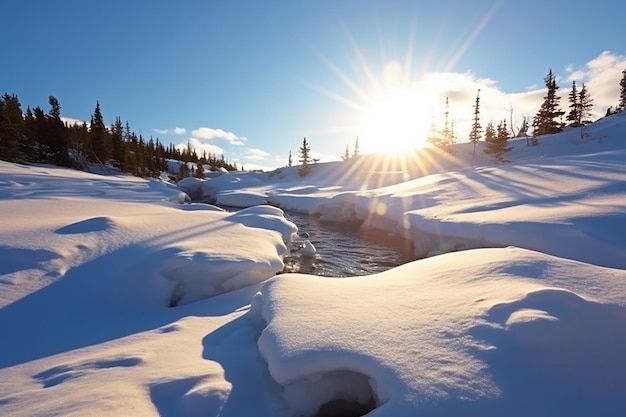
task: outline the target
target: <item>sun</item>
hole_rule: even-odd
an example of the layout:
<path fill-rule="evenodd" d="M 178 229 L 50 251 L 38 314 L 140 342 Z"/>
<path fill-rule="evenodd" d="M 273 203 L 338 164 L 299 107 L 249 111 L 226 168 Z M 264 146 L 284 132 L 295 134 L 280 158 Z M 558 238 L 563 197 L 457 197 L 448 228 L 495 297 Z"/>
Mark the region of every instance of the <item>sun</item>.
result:
<path fill-rule="evenodd" d="M 365 114 L 359 136 L 363 141 L 365 147 L 370 148 L 372 152 L 381 153 L 395 153 L 408 151 L 425 146 L 429 127 L 428 114 L 424 114 L 424 105 L 420 98 L 412 89 L 402 88 L 387 93 L 375 102 L 371 106 Z"/>
<path fill-rule="evenodd" d="M 428 102 L 426 95 L 421 93 L 414 87 L 403 82 L 402 70 L 397 62 L 391 62 L 385 69 L 380 86 L 374 94 L 368 96 L 368 105 L 363 113 L 363 118 L 359 127 L 359 136 L 364 148 L 374 153 L 398 153 L 416 149 L 426 145 L 430 123 L 430 112 L 427 108 Z"/>

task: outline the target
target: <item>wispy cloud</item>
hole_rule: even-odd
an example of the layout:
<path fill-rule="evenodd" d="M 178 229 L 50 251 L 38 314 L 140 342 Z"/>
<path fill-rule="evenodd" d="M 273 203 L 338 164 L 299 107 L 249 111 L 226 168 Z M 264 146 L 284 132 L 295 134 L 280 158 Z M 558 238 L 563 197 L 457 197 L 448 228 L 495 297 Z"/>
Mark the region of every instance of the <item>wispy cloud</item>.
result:
<path fill-rule="evenodd" d="M 244 137 L 238 137 L 235 133 L 221 129 L 216 129 L 208 127 L 199 127 L 201 128 L 194 129 L 191 133 L 193 138 L 209 140 L 218 139 L 222 139 L 228 141 L 232 145 L 243 145 L 247 139 Z"/>
<path fill-rule="evenodd" d="M 173 134 L 174 135 L 182 135 L 188 132 L 187 131 L 186 129 L 181 127 L 176 127 L 173 129 L 158 129 L 156 128 L 152 130 L 158 134 L 167 135 Z"/>
<path fill-rule="evenodd" d="M 246 155 L 245 157 L 249 160 L 266 160 L 271 154 L 267 152 L 257 148 L 248 148 L 246 151 Z"/>
<path fill-rule="evenodd" d="M 224 154 L 224 149 L 218 146 L 211 143 L 207 143 L 200 140 L 192 137 L 187 140 L 186 142 L 175 145 L 176 149 L 181 150 L 186 150 L 190 147 L 192 151 L 194 150 L 200 157 L 204 153 L 218 155 Z"/>
<path fill-rule="evenodd" d="M 594 110 L 596 115 L 604 115 L 609 106 L 615 107 L 619 101 L 619 94 L 620 90 L 619 83 L 621 79 L 623 70 L 626 69 L 626 57 L 614 53 L 609 51 L 604 51 L 597 57 L 588 62 L 576 72 L 579 81 L 584 82 L 587 87 L 591 97 L 594 101 Z"/>

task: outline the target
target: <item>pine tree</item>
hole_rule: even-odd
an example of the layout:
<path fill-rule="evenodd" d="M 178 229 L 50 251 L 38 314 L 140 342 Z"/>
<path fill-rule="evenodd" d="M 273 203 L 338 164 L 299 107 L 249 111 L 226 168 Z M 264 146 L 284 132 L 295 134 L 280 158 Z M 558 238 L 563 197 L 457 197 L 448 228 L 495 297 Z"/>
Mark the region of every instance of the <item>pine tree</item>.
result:
<path fill-rule="evenodd" d="M 112 124 L 110 129 L 111 135 L 110 134 L 112 145 L 112 157 L 115 161 L 114 163 L 121 171 L 128 172 L 128 152 L 124 138 L 124 127 L 119 116 L 116 119 L 114 124 Z"/>
<path fill-rule="evenodd" d="M 580 115 L 579 124 L 582 125 L 587 125 L 592 123 L 591 116 L 592 118 L 593 100 L 589 94 L 585 84 L 583 82 L 579 95 L 579 111 L 580 109 L 579 117 Z"/>
<path fill-rule="evenodd" d="M 112 147 L 110 142 L 111 140 L 107 131 L 100 109 L 99 102 L 97 102 L 92 118 L 91 116 L 90 133 L 94 156 L 94 162 L 107 163 L 112 155 Z"/>
<path fill-rule="evenodd" d="M 350 158 L 349 147 L 349 145 L 346 145 L 345 151 L 343 157 L 342 155 L 342 160 L 346 161 L 347 160 Z"/>
<path fill-rule="evenodd" d="M 570 121 L 571 126 L 579 126 L 581 117 L 580 116 L 580 112 L 579 93 L 578 93 L 575 80 L 572 82 L 572 86 L 568 97 L 570 105 L 569 106 L 570 110 L 567 116 L 566 115 L 566 120 Z"/>
<path fill-rule="evenodd" d="M 291 167 L 292 165 L 292 154 L 290 149 L 288 157 L 288 167 Z"/>
<path fill-rule="evenodd" d="M 49 100 L 50 110 L 47 119 L 47 135 L 46 133 L 50 154 L 50 162 L 63 166 L 72 166 L 68 153 L 69 143 L 68 133 L 64 123 L 61 119 L 60 112 L 60 105 L 58 100 L 53 96 L 49 96 Z"/>
<path fill-rule="evenodd" d="M 185 178 L 189 177 L 189 168 L 186 162 L 184 160 L 181 162 L 179 162 L 179 169 L 178 176 L 178 180 L 181 180 Z"/>
<path fill-rule="evenodd" d="M 39 143 L 35 140 L 37 136 L 37 128 L 34 115 L 30 107 L 28 107 L 24 116 L 24 127 L 22 145 L 22 154 L 25 160 L 33 161 L 36 154 L 38 153 L 37 148 L 39 147 Z"/>
<path fill-rule="evenodd" d="M 479 118 L 480 110 L 480 100 L 479 96 L 480 90 L 479 88 L 477 94 L 475 101 L 474 110 L 474 116 L 472 126 L 469 137 L 469 139 L 473 144 L 473 150 L 472 154 L 474 155 L 476 147 L 477 142 L 481 139 L 481 126 Z"/>
<path fill-rule="evenodd" d="M 353 152 L 352 156 L 355 157 L 356 157 L 359 155 L 360 151 L 359 145 L 359 141 L 358 136 L 355 141 L 354 148 L 353 147 Z"/>
<path fill-rule="evenodd" d="M 24 129 L 24 121 L 21 109 L 21 105 L 16 94 L 12 95 L 5 93 L 0 99 L 0 158 L 8 161 L 17 162 L 23 157 L 22 150 L 22 140 Z"/>
<path fill-rule="evenodd" d="M 557 94 L 558 87 L 556 83 L 556 78 L 553 74 L 552 70 L 550 69 L 549 73 L 544 80 L 547 88 L 547 93 L 541 106 L 538 112 L 533 119 L 534 136 L 557 133 L 561 130 L 561 123 L 556 119 L 564 113 L 559 109 L 559 104 L 560 98 Z"/>
<path fill-rule="evenodd" d="M 195 177 L 200 179 L 204 179 L 205 177 L 204 172 L 204 168 L 200 160 L 199 160 L 196 162 L 196 166 Z"/>
<path fill-rule="evenodd" d="M 622 72 L 622 77 L 619 84 L 620 86 L 620 94 L 619 103 L 616 112 L 620 112 L 625 110 L 626 108 L 626 70 L 625 68 Z"/>
<path fill-rule="evenodd" d="M 447 96 L 445 101 L 444 120 L 444 127 L 442 133 L 442 145 L 447 146 L 453 142 L 453 138 L 452 140 L 453 135 L 452 131 L 450 127 L 449 112 L 449 100 Z"/>
<path fill-rule="evenodd" d="M 497 137 L 496 130 L 492 122 L 490 121 L 487 125 L 485 132 L 485 142 L 486 144 L 485 153 L 492 153 L 489 151 L 493 148 L 493 143 L 495 143 Z"/>
<path fill-rule="evenodd" d="M 301 176 L 305 176 L 309 174 L 311 169 L 309 165 L 311 161 L 310 152 L 311 151 L 308 143 L 307 142 L 306 137 L 304 137 L 302 145 L 300 148 L 300 156 L 299 161 L 302 165 L 298 170 L 298 174 Z"/>
<path fill-rule="evenodd" d="M 506 120 L 505 118 L 498 124 L 497 129 L 490 122 L 485 136 L 486 146 L 484 152 L 488 154 L 493 154 L 497 162 L 503 162 L 503 153 L 509 150 L 506 145 L 509 138 L 509 133 Z"/>

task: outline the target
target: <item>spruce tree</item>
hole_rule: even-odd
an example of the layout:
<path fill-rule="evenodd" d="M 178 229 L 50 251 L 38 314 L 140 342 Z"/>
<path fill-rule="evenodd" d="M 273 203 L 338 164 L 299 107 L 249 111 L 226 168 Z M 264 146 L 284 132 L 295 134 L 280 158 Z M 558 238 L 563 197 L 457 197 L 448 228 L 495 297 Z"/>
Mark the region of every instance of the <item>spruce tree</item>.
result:
<path fill-rule="evenodd" d="M 592 118 L 593 100 L 589 94 L 585 84 L 583 83 L 581 89 L 579 93 L 579 114 L 580 118 L 579 121 L 579 125 L 587 125 L 592 123 L 591 116 Z"/>
<path fill-rule="evenodd" d="M 98 101 L 94 113 L 91 118 L 90 130 L 91 140 L 93 148 L 93 156 L 94 162 L 103 163 L 107 163 L 112 155 L 112 151 L 111 140 L 107 131 L 100 108 Z"/>
<path fill-rule="evenodd" d="M 311 151 L 308 143 L 307 142 L 306 137 L 304 137 L 302 145 L 299 150 L 300 150 L 299 156 L 299 162 L 301 163 L 301 167 L 298 170 L 298 174 L 301 176 L 307 176 L 310 172 L 310 161 L 311 163 L 310 151 Z"/>
<path fill-rule="evenodd" d="M 544 79 L 547 89 L 547 93 L 541 106 L 538 112 L 533 119 L 534 135 L 535 136 L 558 133 L 561 129 L 561 123 L 556 119 L 563 114 L 559 107 L 560 96 L 557 95 L 558 87 L 556 83 L 556 78 L 553 74 L 552 70 L 550 69 L 549 73 Z"/>
<path fill-rule="evenodd" d="M 342 160 L 346 161 L 347 160 L 350 158 L 349 147 L 349 145 L 346 145 L 345 151 L 343 157 L 342 155 Z"/>
<path fill-rule="evenodd" d="M 20 103 L 16 94 L 12 95 L 5 93 L 0 99 L 0 158 L 9 161 L 16 162 L 23 158 L 22 149 L 22 142 L 24 130 L 24 121 Z"/>
<path fill-rule="evenodd" d="M 355 141 L 354 148 L 353 147 L 353 152 L 352 156 L 355 157 L 356 157 L 359 155 L 360 151 L 359 145 L 359 141 L 358 136 Z"/>
<path fill-rule="evenodd" d="M 624 111 L 626 108 L 626 70 L 625 68 L 622 72 L 622 77 L 619 84 L 620 86 L 620 96 L 617 111 L 618 112 Z"/>
<path fill-rule="evenodd" d="M 124 127 L 119 116 L 115 119 L 115 123 L 111 125 L 110 134 L 112 145 L 112 157 L 114 161 L 114 165 L 124 172 L 128 172 L 128 152 L 124 138 Z"/>
<path fill-rule="evenodd" d="M 498 125 L 496 130 L 491 122 L 487 128 L 485 136 L 486 147 L 484 152 L 488 154 L 492 154 L 497 162 L 503 162 L 503 153 L 509 150 L 506 145 L 509 137 L 509 133 L 506 120 L 505 118 Z"/>
<path fill-rule="evenodd" d="M 204 168 L 200 160 L 199 160 L 196 162 L 196 166 L 195 177 L 200 179 L 204 179 L 205 177 L 204 172 Z"/>
<path fill-rule="evenodd" d="M 484 153 L 491 153 L 492 149 L 496 147 L 495 146 L 494 144 L 496 140 L 497 136 L 495 127 L 491 121 L 487 124 L 485 132 L 485 141 L 486 145 Z"/>
<path fill-rule="evenodd" d="M 473 144 L 473 150 L 472 154 L 476 153 L 475 152 L 477 142 L 481 139 L 481 126 L 479 118 L 480 110 L 480 100 L 479 96 L 480 90 L 479 88 L 477 94 L 475 101 L 474 110 L 474 116 L 472 126 L 469 137 L 469 139 Z"/>
<path fill-rule="evenodd" d="M 455 142 L 454 138 L 454 134 L 453 127 L 451 127 L 449 116 L 449 100 L 447 96 L 445 101 L 444 118 L 444 127 L 442 133 L 442 141 L 441 145 L 445 146 L 449 146 Z"/>
<path fill-rule="evenodd" d="M 572 86 L 570 92 L 568 96 L 570 110 L 566 118 L 570 123 L 571 126 L 579 126 L 581 117 L 580 116 L 581 108 L 580 110 L 579 94 L 576 86 L 576 82 L 572 80 Z"/>
<path fill-rule="evenodd" d="M 288 167 L 291 167 L 292 165 L 292 154 L 290 149 L 288 157 Z"/>

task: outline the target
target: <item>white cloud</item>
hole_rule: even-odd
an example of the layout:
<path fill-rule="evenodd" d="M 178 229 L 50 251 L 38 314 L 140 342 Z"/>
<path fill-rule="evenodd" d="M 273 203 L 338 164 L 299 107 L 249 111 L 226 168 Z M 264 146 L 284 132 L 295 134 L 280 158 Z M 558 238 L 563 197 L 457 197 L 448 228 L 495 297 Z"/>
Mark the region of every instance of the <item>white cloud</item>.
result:
<path fill-rule="evenodd" d="M 540 107 L 544 93 L 543 89 L 536 89 L 528 91 L 513 93 L 507 93 L 501 90 L 495 81 L 487 78 L 478 78 L 470 73 L 427 73 L 412 85 L 422 104 L 420 111 L 428 113 L 421 118 L 428 123 L 433 118 L 437 127 L 442 128 L 446 96 L 449 100 L 449 120 L 454 122 L 454 129 L 458 141 L 464 141 L 468 139 L 473 116 L 473 108 L 478 90 L 480 89 L 480 120 L 483 130 L 490 121 L 496 124 L 505 118 L 510 125 L 512 108 L 513 125 L 516 129 L 520 126 L 524 117 L 530 120 Z"/>
<path fill-rule="evenodd" d="M 411 86 L 424 103 L 419 111 L 428 112 L 427 121 L 433 116 L 437 124 L 442 124 L 446 97 L 449 97 L 449 118 L 455 122 L 454 128 L 458 141 L 466 141 L 469 134 L 476 94 L 480 88 L 480 119 L 483 130 L 491 120 L 495 125 L 505 118 L 510 125 L 511 109 L 513 113 L 513 124 L 517 129 L 525 116 L 530 123 L 543 102 L 545 94 L 545 88 L 542 82 L 524 92 L 506 92 L 501 90 L 495 81 L 476 77 L 470 73 L 426 73 Z M 559 84 L 560 105 L 563 110 L 567 110 L 569 105 L 567 99 L 572 80 L 576 80 L 578 87 L 584 82 L 593 100 L 593 117 L 598 118 L 604 116 L 608 107 L 617 105 L 619 98 L 619 82 L 626 67 L 626 57 L 606 51 L 579 67 L 571 65 L 564 69 L 562 74 L 564 81 Z"/>
<path fill-rule="evenodd" d="M 61 119 L 64 123 L 71 126 L 76 125 L 81 125 L 85 122 L 84 121 L 74 118 L 66 117 L 62 116 Z M 91 125 L 89 124 L 91 123 L 87 122 L 87 126 Z"/>
<path fill-rule="evenodd" d="M 210 140 L 215 139 L 223 139 L 228 141 L 232 145 L 243 145 L 247 139 L 244 137 L 239 137 L 232 132 L 221 129 L 217 129 L 206 127 L 199 127 L 201 128 L 194 129 L 191 133 L 194 138 Z"/>
<path fill-rule="evenodd" d="M 609 51 L 604 51 L 599 56 L 585 64 L 584 68 L 579 69 L 585 74 L 582 81 L 585 82 L 591 97 L 594 101 L 594 109 L 597 115 L 604 115 L 609 106 L 615 107 L 619 101 L 619 94 L 620 90 L 619 83 L 622 76 L 622 72 L 626 67 L 626 57 L 615 54 Z"/>
<path fill-rule="evenodd" d="M 268 158 L 271 154 L 267 152 L 257 148 L 248 148 L 245 157 L 249 160 L 263 160 Z"/>
<path fill-rule="evenodd" d="M 176 127 L 173 129 L 153 129 L 154 132 L 165 135 L 166 134 L 181 135 L 187 133 L 187 129 L 180 127 Z"/>
<path fill-rule="evenodd" d="M 192 137 L 187 140 L 186 142 L 175 145 L 176 149 L 181 150 L 186 150 L 189 146 L 193 152 L 194 149 L 200 158 L 204 153 L 217 155 L 218 157 L 223 154 L 224 154 L 224 150 L 220 147 L 211 143 L 207 143 Z"/>

